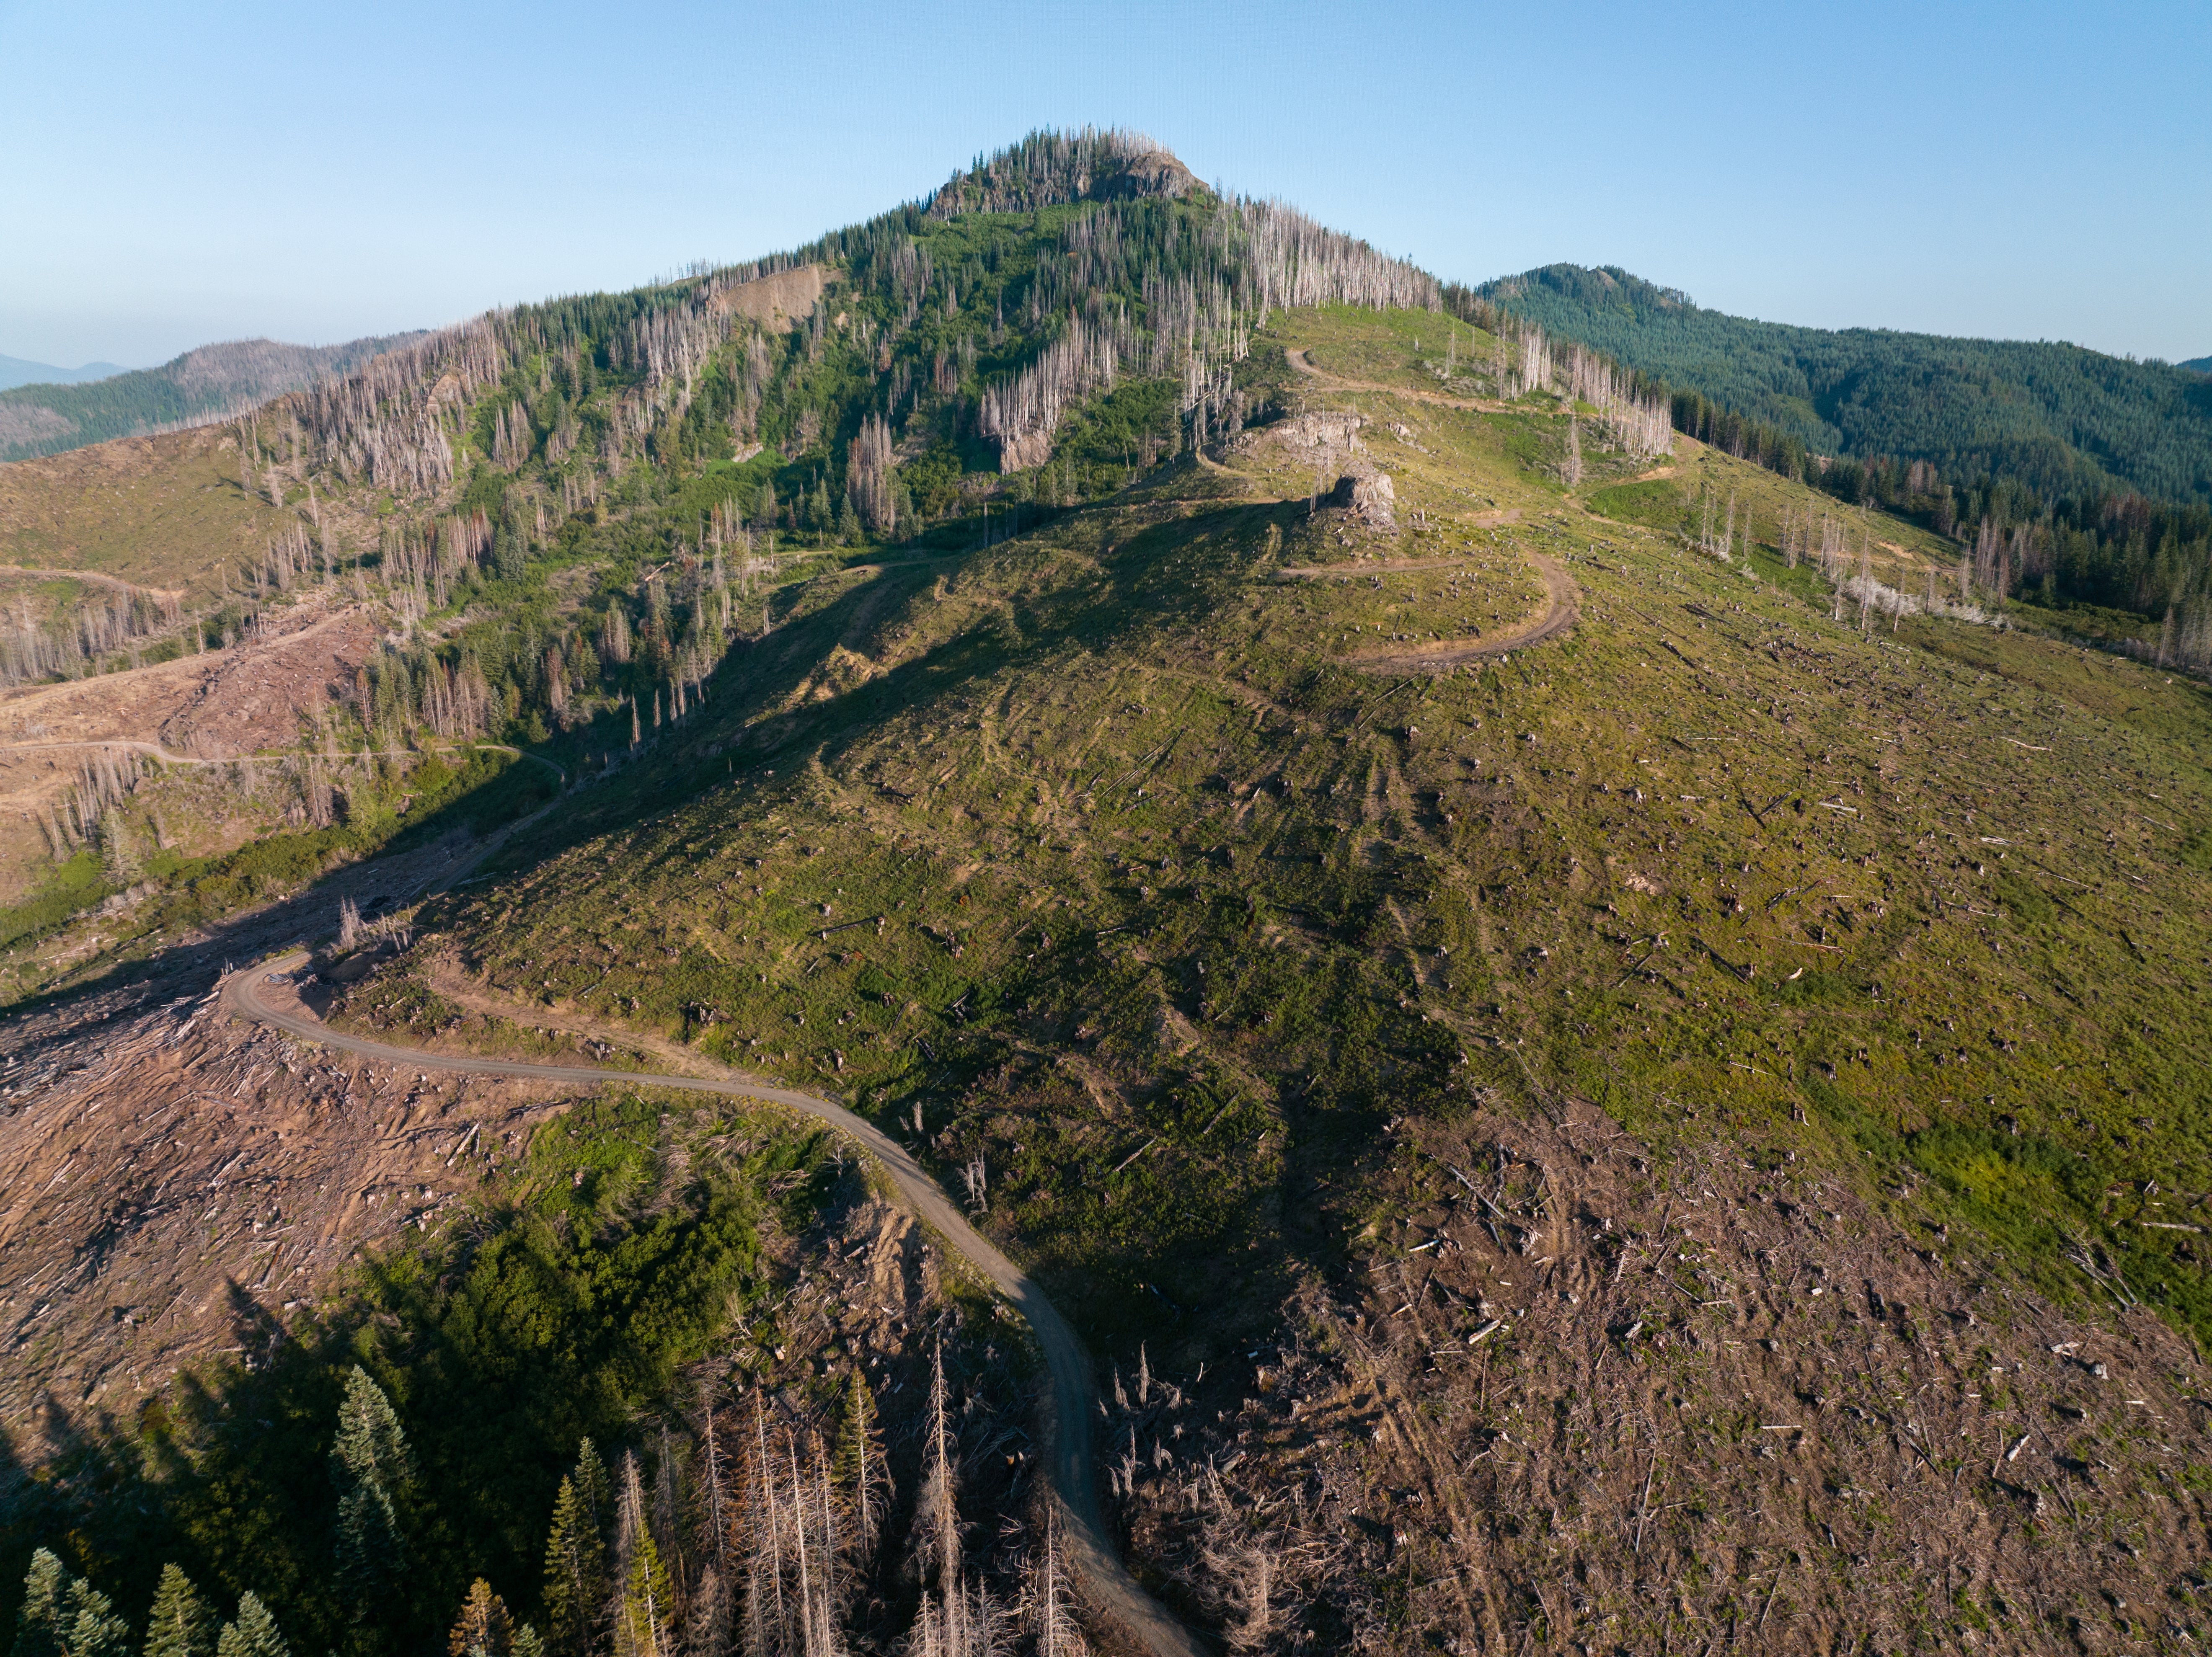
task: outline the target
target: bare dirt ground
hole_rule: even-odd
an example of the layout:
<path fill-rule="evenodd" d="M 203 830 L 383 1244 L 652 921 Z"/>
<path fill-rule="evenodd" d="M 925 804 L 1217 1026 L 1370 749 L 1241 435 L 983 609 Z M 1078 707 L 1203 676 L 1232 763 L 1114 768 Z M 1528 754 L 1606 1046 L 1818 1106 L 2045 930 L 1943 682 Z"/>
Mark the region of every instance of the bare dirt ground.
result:
<path fill-rule="evenodd" d="M 120 1417 L 191 1363 L 270 1338 L 289 1303 L 314 1301 L 359 1251 L 433 1218 L 517 1150 L 529 1126 L 577 1089 L 494 1079 L 425 1081 L 418 1066 L 311 1057 L 279 1033 L 230 1021 L 215 1007 L 225 968 L 328 931 L 343 897 L 371 910 L 457 879 L 495 842 L 454 841 L 337 870 L 302 894 L 237 915 L 143 962 L 118 966 L 92 986 L 0 1017 L 0 1164 L 10 1171 L 0 1205 L 0 1430 L 33 1462 L 82 1426 Z"/>
<path fill-rule="evenodd" d="M 356 670 L 374 648 L 380 634 L 366 610 L 349 606 L 329 610 L 312 602 L 270 616 L 272 635 L 214 652 L 100 677 L 0 692 L 0 822 L 9 826 L 0 857 L 0 901 L 19 895 L 30 864 L 47 853 L 38 816 L 55 811 L 88 760 L 134 752 L 171 763 L 227 761 L 290 746 L 303 724 L 349 686 Z"/>
<path fill-rule="evenodd" d="M 822 264 L 811 264 L 778 272 L 726 288 L 711 301 L 715 310 L 760 320 L 775 332 L 787 332 L 799 320 L 811 314 L 835 273 Z"/>
<path fill-rule="evenodd" d="M 0 1205 L 0 1423 L 21 1461 L 52 1454 L 78 1426 L 124 1417 L 185 1367 L 223 1353 L 256 1354 L 276 1338 L 286 1314 L 317 1300 L 359 1253 L 434 1220 L 523 1146 L 528 1128 L 574 1089 L 487 1078 L 429 1077 L 414 1068 L 306 1051 L 279 1032 L 228 1020 L 207 976 L 174 997 L 112 991 L 9 1023 L 0 1089 L 0 1159 L 12 1172 Z"/>
<path fill-rule="evenodd" d="M 1316 366 L 1306 349 L 1285 351 L 1286 359 L 1295 371 L 1323 383 L 1350 389 L 1371 391 L 1432 404 L 1465 410 L 1505 412 L 1511 405 L 1492 399 L 1454 398 L 1443 393 L 1339 376 Z"/>
<path fill-rule="evenodd" d="M 1407 1211 L 1339 1281 L 1314 1284 L 1285 1307 L 1284 1339 L 1190 1396 L 1110 1411 L 1102 1434 L 1123 1462 L 1109 1472 L 1133 1551 L 1180 1579 L 1192 1604 L 1272 1648 L 1606 1651 L 2180 1650 L 2173 1613 L 2207 1570 L 2211 1407 L 2204 1368 L 2187 1341 L 2149 1313 L 2088 1297 L 2067 1308 L 1948 1260 L 1941 1235 L 1905 1233 L 1844 1189 L 1722 1146 L 1659 1158 L 1591 1106 L 1565 1101 L 1553 1120 L 1488 1112 L 1459 1128 L 1399 1127 Z"/>

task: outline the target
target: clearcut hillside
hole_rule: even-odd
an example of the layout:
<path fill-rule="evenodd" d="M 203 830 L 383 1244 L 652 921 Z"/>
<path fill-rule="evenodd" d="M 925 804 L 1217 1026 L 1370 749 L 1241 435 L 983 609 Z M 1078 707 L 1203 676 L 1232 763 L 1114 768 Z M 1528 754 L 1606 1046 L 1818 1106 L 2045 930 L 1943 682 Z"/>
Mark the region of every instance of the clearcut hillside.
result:
<path fill-rule="evenodd" d="M 25 1026 L 141 998 L 149 1017 L 240 950 L 304 936 L 328 1018 L 394 1044 L 749 1075 L 835 1096 L 909 1148 L 1053 1297 L 1097 1361 L 1100 1475 L 1115 1540 L 1140 1581 L 1206 1639 L 1237 1650 L 2097 1649 L 2203 1639 L 2212 1173 L 2212 689 L 2111 648 L 1933 529 L 1674 433 L 1647 386 L 1283 209 L 1218 197 L 1128 134 L 1033 137 L 902 210 L 756 266 L 502 313 L 273 405 L 228 434 L 237 512 L 283 513 L 261 561 L 181 625 L 191 667 L 325 611 L 374 623 L 368 650 L 244 768 L 269 825 L 249 846 L 189 862 L 152 851 L 203 776 L 155 761 L 57 816 L 51 881 L 10 933 L 5 992 Z M 453 1136 L 443 1173 L 400 1193 L 421 1239 L 239 1278 L 240 1363 L 49 1387 L 36 1497 L 12 1508 L 9 1575 L 43 1544 L 139 1618 L 170 1560 L 228 1605 L 252 1587 L 295 1646 L 394 1653 L 512 1615 L 582 1656 L 651 1599 L 718 1656 L 757 1625 L 797 1650 L 794 1539 L 847 1530 L 872 1466 L 896 1479 L 879 1543 L 856 1545 L 824 1618 L 854 1649 L 940 1649 L 949 1530 L 1018 1649 L 1047 1647 L 1019 1330 L 869 1217 L 860 1176 L 821 1142 L 634 1088 L 500 1135 Z M 27 1314 L 131 1341 L 137 1291 L 111 1273 L 152 1194 L 0 1247 Z M 349 1133 L 422 1109 L 420 1072 L 373 1088 L 306 1044 L 258 1059 Z M 717 1524 L 713 1469 L 778 1431 L 796 1496 L 783 1520 Z M 368 1599 L 336 1529 L 386 1479 L 408 1589 Z M 12 1106 L 29 1165 L 63 1167 L 69 1064 L 40 1056 Z M 209 1241 L 263 1259 L 293 1209 L 210 1204 Z M 930 1480 L 933 1343 L 942 1338 L 962 1478 Z M 250 1120 L 252 1065 L 209 1072 Z M 385 1409 L 419 1459 L 379 1460 Z"/>

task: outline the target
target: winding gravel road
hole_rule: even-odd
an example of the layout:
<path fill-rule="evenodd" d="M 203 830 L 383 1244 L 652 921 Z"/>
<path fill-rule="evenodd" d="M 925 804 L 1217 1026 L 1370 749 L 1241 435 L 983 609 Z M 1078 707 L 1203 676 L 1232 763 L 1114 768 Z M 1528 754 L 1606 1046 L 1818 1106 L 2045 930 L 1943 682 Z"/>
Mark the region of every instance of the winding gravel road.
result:
<path fill-rule="evenodd" d="M 232 975 L 224 988 L 224 1005 L 234 1016 L 275 1027 L 299 1038 L 381 1061 L 450 1072 L 544 1079 L 590 1085 L 620 1081 L 764 1101 L 787 1107 L 830 1126 L 857 1144 L 884 1168 L 915 1215 L 935 1230 L 949 1247 L 979 1270 L 1030 1323 L 1045 1357 L 1051 1383 L 1045 1397 L 1048 1469 L 1071 1562 L 1095 1605 L 1122 1624 L 1155 1657 L 1206 1657 L 1207 1647 L 1132 1579 L 1111 1544 L 1102 1520 L 1089 1435 L 1094 1399 L 1090 1360 L 1079 1338 L 1036 1284 L 969 1224 L 957 1206 L 905 1149 L 867 1121 L 820 1096 L 735 1081 L 444 1054 L 359 1038 L 326 1027 L 290 993 L 290 979 L 307 958 L 301 950 Z M 270 1005 L 271 978 L 283 984 L 285 1005 Z"/>

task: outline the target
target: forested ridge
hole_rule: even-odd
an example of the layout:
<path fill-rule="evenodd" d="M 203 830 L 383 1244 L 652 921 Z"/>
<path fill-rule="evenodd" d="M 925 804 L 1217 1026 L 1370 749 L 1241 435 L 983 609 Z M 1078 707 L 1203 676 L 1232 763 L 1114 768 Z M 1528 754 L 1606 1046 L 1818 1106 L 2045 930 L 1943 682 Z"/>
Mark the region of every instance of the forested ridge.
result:
<path fill-rule="evenodd" d="M 1160 459 L 1239 430 L 1267 401 L 1234 383 L 1254 328 L 1280 307 L 1335 302 L 1435 307 L 1439 288 L 1428 276 L 1274 203 L 1218 199 L 1131 134 L 1042 135 L 984 161 L 938 194 L 787 253 L 642 289 L 520 306 L 431 336 L 270 404 L 236 426 L 240 488 L 301 516 L 198 625 L 210 643 L 247 634 L 262 608 L 319 584 L 378 592 L 410 619 L 455 618 L 412 648 L 389 650 L 361 674 L 354 713 L 368 731 L 544 741 L 558 730 L 593 764 L 696 706 L 700 687 L 734 638 L 774 625 L 762 586 L 793 555 L 932 537 L 962 546 L 1115 489 Z M 391 515 L 373 545 L 344 536 L 320 511 L 324 494 L 363 487 L 442 509 Z M 752 292 L 772 279 L 821 271 L 829 288 L 798 324 L 779 331 L 745 313 Z M 583 608 L 556 613 L 548 574 L 579 564 L 596 567 L 599 584 Z M 18 677 L 46 661 L 27 640 L 13 649 Z M 971 196 L 1020 211 L 955 210 Z"/>
<path fill-rule="evenodd" d="M 152 369 L 115 372 L 106 377 L 76 383 L 36 383 L 0 391 L 0 463 L 56 453 L 99 442 L 228 418 L 276 395 L 306 385 L 322 375 L 344 372 L 368 357 L 420 337 L 409 334 L 366 337 L 331 347 L 307 347 L 259 339 L 203 346 Z"/>
<path fill-rule="evenodd" d="M 2169 365 L 2113 357 L 2066 343 L 1970 339 L 1879 329 L 1825 330 L 1727 316 L 1619 269 L 1556 264 L 1486 283 L 1480 292 L 1522 316 L 1796 437 L 1811 452 L 1863 458 L 1885 455 L 1930 461 L 1952 476 L 2002 475 L 2046 495 L 2118 488 L 2166 501 L 2212 502 L 2212 387 Z"/>
<path fill-rule="evenodd" d="M 2212 628 L 2212 379 L 2162 363 L 2114 358 L 2067 343 L 1966 339 L 1880 330 L 1827 331 L 1729 317 L 1619 269 L 1556 264 L 1484 284 L 1469 297 L 1536 327 L 1613 355 L 1672 404 L 1677 428 L 1856 504 L 1881 505 L 1970 546 L 1982 584 L 2056 604 L 2082 604 L 2124 610 L 2164 623 L 2173 638 L 2193 638 Z"/>

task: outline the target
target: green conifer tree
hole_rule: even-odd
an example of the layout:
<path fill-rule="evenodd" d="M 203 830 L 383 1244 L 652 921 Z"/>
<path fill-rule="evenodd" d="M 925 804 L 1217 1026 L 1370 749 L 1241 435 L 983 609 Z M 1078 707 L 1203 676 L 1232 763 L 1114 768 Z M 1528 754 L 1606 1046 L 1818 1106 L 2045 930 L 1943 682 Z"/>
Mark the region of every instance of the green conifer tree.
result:
<path fill-rule="evenodd" d="M 24 1598 L 19 1608 L 16 1631 L 10 1657 L 63 1657 L 66 1638 L 64 1628 L 70 1575 L 57 1556 L 43 1546 L 34 1551 L 24 1582 Z"/>
<path fill-rule="evenodd" d="M 216 1642 L 216 1657 L 289 1657 L 289 1649 L 271 1615 L 257 1595 L 249 1590 L 240 1595 L 235 1621 L 223 1624 Z"/>
<path fill-rule="evenodd" d="M 852 1520 L 850 1544 L 857 1557 L 865 1559 L 873 1552 L 890 1490 L 878 1428 L 876 1403 L 865 1377 L 856 1369 L 853 1375 L 837 1444 L 836 1475 L 850 1493 Z"/>
<path fill-rule="evenodd" d="M 405 1551 L 397 1505 L 412 1472 L 401 1423 L 382 1391 L 358 1364 L 349 1375 L 332 1452 L 332 1474 L 338 1497 L 336 1533 L 337 1578 L 342 1599 L 356 1622 L 367 1618 L 405 1566 Z"/>
<path fill-rule="evenodd" d="M 133 1636 L 128 1623 L 116 1612 L 109 1599 L 85 1581 L 80 1579 L 70 1585 L 67 1647 L 68 1657 L 128 1657 Z"/>
<path fill-rule="evenodd" d="M 128 1624 L 115 1612 L 109 1599 L 84 1580 L 73 1578 L 55 1554 L 42 1547 L 35 1550 L 25 1581 L 24 1598 L 19 1611 L 12 1657 L 125 1657 L 131 1637 Z"/>
<path fill-rule="evenodd" d="M 550 1646 L 556 1657 L 584 1657 L 592 1650 L 599 1614 L 607 1595 L 604 1542 L 589 1503 L 579 1485 L 585 1471 L 580 1463 L 577 1477 L 564 1477 L 558 1493 L 545 1557 L 544 1600 L 549 1620 Z"/>
<path fill-rule="evenodd" d="M 530 537 L 517 503 L 511 495 L 503 503 L 501 517 L 494 530 L 491 560 L 495 574 L 503 580 L 518 580 L 525 573 L 531 549 Z"/>
<path fill-rule="evenodd" d="M 635 1454 L 625 1454 L 617 1520 L 620 1559 L 623 1562 L 614 1632 L 616 1657 L 672 1657 L 674 1598 L 668 1571 L 660 1558 L 647 1519 L 637 1461 Z"/>
<path fill-rule="evenodd" d="M 636 1533 L 629 1569 L 623 1585 L 617 1621 L 616 1646 L 617 1657 L 672 1657 L 673 1593 L 669 1575 L 647 1527 L 641 1525 Z"/>
<path fill-rule="evenodd" d="M 215 1643 L 215 1624 L 210 1611 L 185 1573 L 173 1563 L 163 1568 L 149 1616 L 143 1657 L 210 1657 Z"/>
<path fill-rule="evenodd" d="M 595 1532 L 603 1535 L 611 1519 L 612 1484 L 611 1476 L 591 1439 L 586 1438 L 580 1441 L 574 1478 L 578 1494 Z"/>

